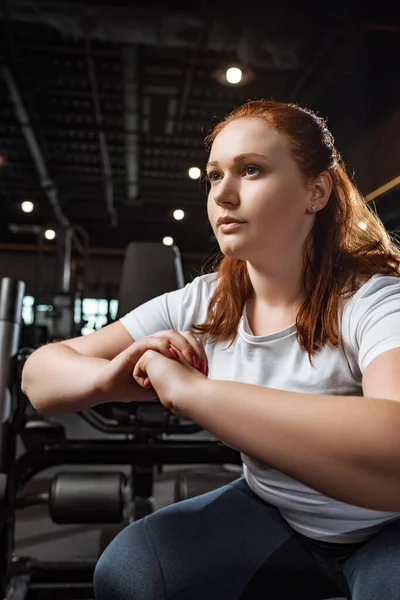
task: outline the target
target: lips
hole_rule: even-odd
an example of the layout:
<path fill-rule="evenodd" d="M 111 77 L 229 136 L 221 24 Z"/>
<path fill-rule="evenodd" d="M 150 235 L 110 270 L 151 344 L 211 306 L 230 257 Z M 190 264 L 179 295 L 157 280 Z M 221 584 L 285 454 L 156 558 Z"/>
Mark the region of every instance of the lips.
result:
<path fill-rule="evenodd" d="M 217 226 L 224 225 L 222 224 L 239 223 L 243 223 L 245 222 L 231 217 L 226 216 L 224 217 L 219 217 L 217 221 Z"/>

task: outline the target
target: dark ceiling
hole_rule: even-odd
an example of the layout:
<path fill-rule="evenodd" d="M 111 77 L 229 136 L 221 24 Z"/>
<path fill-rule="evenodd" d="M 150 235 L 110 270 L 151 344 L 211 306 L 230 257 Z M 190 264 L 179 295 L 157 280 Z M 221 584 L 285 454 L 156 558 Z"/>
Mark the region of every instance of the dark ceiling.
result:
<path fill-rule="evenodd" d="M 169 3 L 120 1 L 10 0 L 1 4 L 2 45 L 0 88 L 0 156 L 4 157 L 0 170 L 0 243 L 33 243 L 32 234 L 10 232 L 9 223 L 42 226 L 80 225 L 88 232 L 91 247 L 123 248 L 132 240 L 159 240 L 170 234 L 183 252 L 205 253 L 214 245 L 205 210 L 205 193 L 200 182 L 188 179 L 187 170 L 192 165 L 203 167 L 206 159 L 202 140 L 216 119 L 247 99 L 266 97 L 306 104 L 326 118 L 344 158 L 351 157 L 351 150 L 399 109 L 400 22 L 395 10 L 378 1 L 368 10 L 365 3 L 339 2 L 331 3 L 315 2 L 241 3 L 237 9 L 232 2 Z M 238 63 L 252 70 L 254 79 L 241 87 L 225 87 L 212 76 L 215 71 L 230 63 Z M 391 229 L 400 228 L 400 193 L 391 189 L 391 203 L 377 202 L 379 213 Z M 19 206 L 23 199 L 32 199 L 37 206 L 32 214 L 23 214 Z M 175 208 L 185 209 L 187 217 L 177 223 L 171 216 Z"/>

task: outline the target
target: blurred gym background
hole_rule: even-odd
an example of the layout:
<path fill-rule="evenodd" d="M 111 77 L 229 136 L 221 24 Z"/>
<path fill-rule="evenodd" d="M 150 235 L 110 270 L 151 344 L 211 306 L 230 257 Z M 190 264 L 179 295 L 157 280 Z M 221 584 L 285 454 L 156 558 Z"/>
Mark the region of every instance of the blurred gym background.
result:
<path fill-rule="evenodd" d="M 373 4 L 340 0 L 334 3 L 284 1 L 236 6 L 220 1 L 177 2 L 112 0 L 1 0 L 0 5 L 1 27 L 0 66 L 0 278 L 11 278 L 25 282 L 22 302 L 23 344 L 31 347 L 49 340 L 89 334 L 149 298 L 183 285 L 198 275 L 217 250 L 206 212 L 206 188 L 201 176 L 207 157 L 202 140 L 217 120 L 248 99 L 267 98 L 304 104 L 326 118 L 343 158 L 372 210 L 376 210 L 389 230 L 395 233 L 400 227 L 400 18 L 395 3 L 385 1 Z M 88 560 L 90 564 L 130 517 L 117 524 L 55 524 L 41 501 L 17 510 L 14 557 L 28 556 L 43 562 Z M 231 463 L 204 466 L 200 464 L 153 467 L 152 507 L 159 507 L 215 487 L 240 475 L 240 467 Z M 69 440 L 102 440 L 110 436 L 75 414 L 54 421 L 49 435 L 56 438 L 59 424 Z M 53 466 L 31 478 L 25 492 L 38 498 L 47 493 L 55 475 L 71 467 Z M 32 427 L 29 438 L 18 439 L 17 457 L 34 448 L 43 432 Z M 211 440 L 205 431 L 192 432 L 191 439 Z M 61 591 L 50 585 L 49 597 L 62 598 Z M 131 475 L 130 467 L 114 465 L 111 469 Z M 37 588 L 45 598 L 46 582 L 42 580 Z M 131 439 L 127 434 L 112 434 L 112 439 Z M 74 597 L 91 597 L 82 587 Z M 75 464 L 74 473 L 85 469 Z"/>

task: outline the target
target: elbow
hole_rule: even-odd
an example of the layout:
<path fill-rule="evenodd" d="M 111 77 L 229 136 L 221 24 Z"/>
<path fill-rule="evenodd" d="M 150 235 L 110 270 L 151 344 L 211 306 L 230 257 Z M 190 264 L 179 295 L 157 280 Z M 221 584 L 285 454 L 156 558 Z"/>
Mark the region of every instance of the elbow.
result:
<path fill-rule="evenodd" d="M 30 399 L 31 391 L 31 381 L 30 372 L 29 357 L 22 368 L 21 377 L 21 382 L 20 386 L 23 393 L 25 395 Z"/>
<path fill-rule="evenodd" d="M 21 375 L 21 389 L 24 395 L 27 396 L 32 405 L 35 406 L 32 402 L 32 381 L 30 376 L 29 357 L 23 367 Z"/>
<path fill-rule="evenodd" d="M 28 399 L 33 408 L 39 413 L 44 414 L 43 408 L 40 404 L 40 402 L 36 400 L 36 397 L 34 391 L 34 387 L 31 382 L 29 376 L 23 373 L 21 383 L 21 390 Z"/>
<path fill-rule="evenodd" d="M 21 389 L 23 393 L 28 399 L 31 405 L 36 411 L 38 413 L 45 417 L 54 417 L 59 415 L 55 414 L 54 407 L 48 404 L 46 405 L 38 394 L 35 394 L 34 386 L 31 385 L 28 378 L 23 378 L 21 385 Z"/>
<path fill-rule="evenodd" d="M 22 393 L 27 397 L 30 403 L 35 410 L 43 415 L 50 416 L 45 413 L 47 412 L 45 408 L 40 401 L 40 394 L 38 394 L 36 388 L 37 388 L 36 381 L 35 372 L 36 370 L 35 365 L 32 364 L 32 354 L 26 361 L 23 367 L 21 375 L 21 383 L 20 385 Z"/>

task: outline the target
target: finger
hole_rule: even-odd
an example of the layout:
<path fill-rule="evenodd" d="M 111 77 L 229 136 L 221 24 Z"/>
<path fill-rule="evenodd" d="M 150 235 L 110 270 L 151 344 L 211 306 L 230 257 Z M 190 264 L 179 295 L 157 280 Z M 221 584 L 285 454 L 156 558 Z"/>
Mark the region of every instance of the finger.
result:
<path fill-rule="evenodd" d="M 202 341 L 197 338 L 191 331 L 184 331 L 180 333 L 191 343 L 192 347 L 196 349 L 196 355 L 200 362 L 200 366 L 203 366 L 202 372 L 206 375 L 208 368 L 208 359 Z"/>
<path fill-rule="evenodd" d="M 142 361 L 140 360 L 139 360 L 134 367 L 132 375 L 136 382 L 142 387 L 146 387 L 146 383 L 147 385 L 151 382 L 150 381 L 145 370 L 142 365 Z"/>
<path fill-rule="evenodd" d="M 123 362 L 128 361 L 133 366 L 138 362 L 145 352 L 152 350 L 156 351 L 165 356 L 171 359 L 171 355 L 169 351 L 170 345 L 167 339 L 152 335 L 154 336 L 147 336 L 136 341 L 130 346 L 120 355 Z"/>
<path fill-rule="evenodd" d="M 197 368 L 197 366 L 202 359 L 202 353 L 199 354 L 197 348 L 192 346 L 192 345 L 181 332 L 174 330 L 167 330 L 165 331 L 160 331 L 153 335 L 156 337 L 161 337 L 168 340 L 169 344 L 180 353 L 187 363 Z M 194 356 L 197 358 L 193 361 Z"/>
<path fill-rule="evenodd" d="M 144 380 L 143 387 L 148 390 L 153 390 L 153 388 L 151 384 L 150 380 L 147 376 Z"/>
<path fill-rule="evenodd" d="M 142 387 L 148 390 L 152 390 L 156 395 L 156 392 L 152 385 L 149 377 L 147 373 L 146 366 L 145 356 L 144 354 L 136 364 L 133 370 L 132 375 L 133 379 Z"/>

